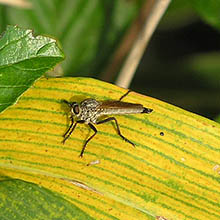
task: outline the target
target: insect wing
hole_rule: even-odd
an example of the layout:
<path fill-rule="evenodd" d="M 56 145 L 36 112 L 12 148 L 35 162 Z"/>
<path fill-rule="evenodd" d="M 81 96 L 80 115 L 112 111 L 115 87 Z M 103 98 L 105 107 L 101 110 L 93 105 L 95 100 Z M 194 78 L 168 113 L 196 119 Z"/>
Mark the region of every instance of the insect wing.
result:
<path fill-rule="evenodd" d="M 106 109 L 130 109 L 139 108 L 143 109 L 143 106 L 140 104 L 131 103 L 118 101 L 102 101 L 104 102 L 100 102 L 99 108 Z"/>
<path fill-rule="evenodd" d="M 112 114 L 131 114 L 142 113 L 144 108 L 141 104 L 136 104 L 124 102 L 118 101 L 103 101 L 105 102 L 101 102 L 99 107 L 101 112 L 101 114 L 105 115 Z"/>

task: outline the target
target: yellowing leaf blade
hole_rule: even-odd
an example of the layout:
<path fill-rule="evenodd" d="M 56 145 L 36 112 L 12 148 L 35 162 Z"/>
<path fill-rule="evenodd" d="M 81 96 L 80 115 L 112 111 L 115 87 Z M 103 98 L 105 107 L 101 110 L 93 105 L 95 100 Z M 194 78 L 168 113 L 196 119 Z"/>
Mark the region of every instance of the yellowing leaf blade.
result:
<path fill-rule="evenodd" d="M 60 193 L 91 216 L 97 219 L 109 219 L 113 218 L 124 219 L 155 219 L 158 215 L 170 219 L 218 219 L 220 211 L 219 169 L 220 159 L 220 125 L 204 118 L 155 99 L 143 96 L 136 93 L 131 93 L 123 100 L 128 102 L 139 103 L 154 110 L 151 114 L 146 114 L 122 116 L 116 116 L 123 135 L 136 144 L 135 149 L 119 137 L 112 123 L 97 125 L 98 133 L 88 144 L 83 158 L 78 157 L 84 143 L 93 132 L 84 124 L 79 125 L 64 145 L 61 143 L 63 135 L 67 129 L 70 122 L 67 117 L 68 109 L 60 100 L 64 99 L 79 102 L 86 98 L 95 98 L 99 100 L 113 99 L 118 100 L 126 91 L 113 85 L 92 79 L 82 78 L 65 78 L 61 79 L 41 79 L 21 97 L 18 103 L 0 115 L 0 166 L 4 175 L 33 182 Z M 96 165 L 86 166 L 93 161 L 99 161 Z"/>

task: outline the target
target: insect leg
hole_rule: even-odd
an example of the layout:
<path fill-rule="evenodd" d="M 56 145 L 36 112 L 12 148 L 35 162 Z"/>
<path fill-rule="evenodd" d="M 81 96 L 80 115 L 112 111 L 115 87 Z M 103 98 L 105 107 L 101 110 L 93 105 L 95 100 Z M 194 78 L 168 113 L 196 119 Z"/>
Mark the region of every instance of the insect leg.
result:
<path fill-rule="evenodd" d="M 64 137 L 65 137 L 73 126 L 74 122 L 74 121 L 73 117 L 69 117 L 71 118 L 71 124 L 68 129 L 63 136 Z"/>
<path fill-rule="evenodd" d="M 90 136 L 88 140 L 87 139 L 81 151 L 80 156 L 81 157 L 83 157 L 83 154 L 85 150 L 86 146 L 91 139 L 97 134 L 97 130 L 93 124 L 89 123 L 88 125 L 89 125 L 91 129 L 95 132 L 92 136 Z"/>
<path fill-rule="evenodd" d="M 154 109 L 146 108 L 144 106 L 143 112 L 140 113 L 151 113 L 153 110 Z M 125 97 L 131 92 L 133 91 L 129 90 L 125 93 L 125 94 L 120 97 L 119 101 L 120 101 Z"/>
<path fill-rule="evenodd" d="M 100 124 L 108 122 L 114 120 L 116 125 L 118 135 L 124 140 L 134 146 L 136 145 L 133 143 L 121 134 L 121 132 L 117 121 L 115 117 L 110 117 L 108 118 L 97 122 L 96 124 Z"/>
<path fill-rule="evenodd" d="M 71 117 L 72 121 L 72 122 L 69 128 L 66 133 L 65 132 L 64 138 L 62 142 L 64 144 L 66 140 L 67 140 L 74 130 L 77 124 L 80 123 L 84 123 L 84 120 L 75 121 L 77 122 L 73 125 L 73 123 L 74 123 L 72 118 Z"/>
<path fill-rule="evenodd" d="M 120 101 L 125 97 L 131 92 L 133 91 L 129 90 L 125 93 L 125 94 L 120 97 L 119 101 Z"/>

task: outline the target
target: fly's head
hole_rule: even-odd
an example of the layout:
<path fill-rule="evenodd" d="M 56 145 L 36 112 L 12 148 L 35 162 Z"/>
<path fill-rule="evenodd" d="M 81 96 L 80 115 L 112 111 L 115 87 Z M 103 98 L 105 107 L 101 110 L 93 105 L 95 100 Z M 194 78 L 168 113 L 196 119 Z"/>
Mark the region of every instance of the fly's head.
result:
<path fill-rule="evenodd" d="M 70 112 L 72 117 L 76 116 L 76 117 L 80 115 L 81 109 L 79 103 L 75 102 L 69 102 L 65 100 L 62 101 L 67 104 L 70 108 Z"/>

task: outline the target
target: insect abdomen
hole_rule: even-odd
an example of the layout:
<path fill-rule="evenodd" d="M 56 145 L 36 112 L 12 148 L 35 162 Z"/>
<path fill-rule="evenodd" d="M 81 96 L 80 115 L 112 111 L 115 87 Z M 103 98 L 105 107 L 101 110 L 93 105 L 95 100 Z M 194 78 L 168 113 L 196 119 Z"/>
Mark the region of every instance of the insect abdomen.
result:
<path fill-rule="evenodd" d="M 136 114 L 141 113 L 143 112 L 145 108 L 144 107 L 140 107 L 138 108 L 114 108 L 106 109 L 102 109 L 101 113 L 102 115 L 106 115 L 117 114 L 117 115 L 124 114 Z"/>

